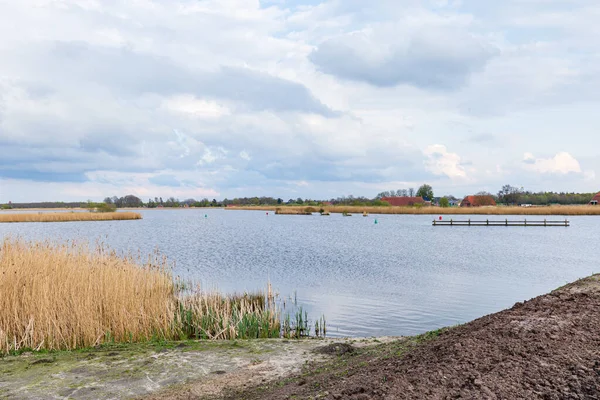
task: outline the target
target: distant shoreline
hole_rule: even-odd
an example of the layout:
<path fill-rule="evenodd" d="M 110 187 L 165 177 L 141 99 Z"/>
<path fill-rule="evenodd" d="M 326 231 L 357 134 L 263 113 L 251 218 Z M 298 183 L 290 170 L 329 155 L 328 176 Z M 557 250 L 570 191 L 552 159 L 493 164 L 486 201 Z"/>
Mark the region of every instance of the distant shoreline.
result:
<path fill-rule="evenodd" d="M 142 207 L 120 208 L 117 212 L 146 210 L 161 211 L 184 210 L 216 210 L 259 211 L 274 212 L 279 208 L 285 210 L 302 212 L 308 208 L 313 210 L 312 212 L 317 213 L 321 210 L 331 213 L 342 213 L 361 214 L 387 215 L 391 214 L 402 215 L 542 215 L 583 216 L 600 216 L 600 206 L 580 205 L 561 205 L 525 207 L 515 206 L 454 207 L 443 208 L 435 206 L 413 207 L 379 206 L 344 206 L 340 205 L 334 206 L 330 205 L 318 206 L 278 205 L 268 206 L 240 206 L 225 207 L 180 207 L 146 208 Z M 21 212 L 34 211 L 89 211 L 84 208 L 15 208 L 0 211 L 0 215 L 13 213 L 17 211 Z"/>
<path fill-rule="evenodd" d="M 372 206 L 313 206 L 309 207 L 301 206 L 245 206 L 227 207 L 226 210 L 248 210 L 271 211 L 275 212 L 277 208 L 300 212 L 311 208 L 315 213 L 321 210 L 331 213 L 349 213 L 359 216 L 364 213 L 378 215 L 386 214 L 409 215 L 531 215 L 596 216 L 600 215 L 600 206 L 578 205 L 568 206 L 509 207 L 503 206 L 481 207 L 451 207 L 445 208 L 432 206 L 416 207 Z"/>

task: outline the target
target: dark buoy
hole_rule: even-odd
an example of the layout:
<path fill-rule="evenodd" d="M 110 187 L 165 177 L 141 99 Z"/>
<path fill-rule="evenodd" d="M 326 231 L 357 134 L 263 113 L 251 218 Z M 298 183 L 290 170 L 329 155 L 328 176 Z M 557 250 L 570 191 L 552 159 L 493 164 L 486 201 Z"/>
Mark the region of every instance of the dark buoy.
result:
<path fill-rule="evenodd" d="M 267 217 L 269 214 L 267 211 L 266 213 Z"/>
<path fill-rule="evenodd" d="M 374 221 L 374 224 L 378 224 L 378 220 L 376 218 Z"/>

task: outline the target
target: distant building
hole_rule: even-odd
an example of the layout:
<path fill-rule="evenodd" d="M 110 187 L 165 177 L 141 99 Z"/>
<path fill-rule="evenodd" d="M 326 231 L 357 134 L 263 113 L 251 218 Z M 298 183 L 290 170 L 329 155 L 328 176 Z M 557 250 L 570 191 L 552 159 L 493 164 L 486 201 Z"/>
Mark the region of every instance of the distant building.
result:
<path fill-rule="evenodd" d="M 589 204 L 592 205 L 596 205 L 600 204 L 600 193 L 599 193 L 594 196 L 594 197 L 590 202 Z"/>
<path fill-rule="evenodd" d="M 466 196 L 463 200 L 460 205 L 462 207 L 471 207 L 492 206 L 496 206 L 496 203 L 492 196 L 486 195 L 482 195 L 480 196 Z"/>
<path fill-rule="evenodd" d="M 460 202 L 458 199 L 451 198 L 447 198 L 449 207 L 453 207 L 458 206 Z M 432 204 L 439 206 L 440 204 L 440 200 L 444 197 L 434 197 Z"/>
<path fill-rule="evenodd" d="M 426 204 L 425 200 L 421 197 L 384 197 L 380 200 L 387 202 L 392 206 L 402 206 L 406 207 L 420 204 L 421 206 Z"/>

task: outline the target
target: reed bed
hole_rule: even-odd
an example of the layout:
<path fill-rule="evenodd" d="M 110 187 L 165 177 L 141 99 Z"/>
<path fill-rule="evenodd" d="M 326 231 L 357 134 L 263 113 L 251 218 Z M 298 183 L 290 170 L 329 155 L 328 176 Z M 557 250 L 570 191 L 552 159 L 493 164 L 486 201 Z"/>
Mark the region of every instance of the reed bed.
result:
<path fill-rule="evenodd" d="M 5 239 L 0 248 L 0 348 L 5 352 L 23 349 L 71 349 L 94 346 L 108 341 L 123 342 L 145 341 L 152 338 L 173 339 L 173 324 L 176 307 L 173 281 L 166 263 L 159 259 L 150 259 L 143 265 L 136 264 L 132 258 L 122 258 L 100 245 L 91 250 L 88 245 L 74 243 L 54 244 L 50 242 L 29 243 L 22 240 Z"/>
<path fill-rule="evenodd" d="M 275 303 L 275 297 L 271 294 L 270 285 L 266 297 L 261 293 L 226 296 L 219 293 L 204 293 L 199 290 L 194 294 L 182 297 L 177 304 L 179 308 L 176 318 L 176 324 L 182 331 L 180 336 L 197 339 L 243 339 L 279 337 L 281 332 L 280 312 Z"/>
<path fill-rule="evenodd" d="M 108 212 L 104 213 L 88 212 L 63 212 L 53 213 L 41 212 L 39 213 L 0 213 L 0 223 L 38 222 L 63 222 L 86 221 L 99 221 L 122 220 L 135 220 L 142 219 L 141 213 L 131 212 Z"/>
<path fill-rule="evenodd" d="M 347 213 L 390 214 L 444 215 L 556 215 L 571 216 L 600 215 L 600 206 L 575 205 L 569 206 L 558 206 L 520 207 L 508 207 L 504 206 L 486 207 L 458 207 L 444 208 L 432 206 L 416 207 L 370 206 L 326 206 L 320 207 L 326 212 L 343 214 Z M 294 210 L 302 212 L 306 208 L 302 206 L 287 206 L 280 207 L 281 213 L 290 214 L 294 213 Z M 233 209 L 242 210 L 260 210 L 265 211 L 274 210 L 276 207 L 262 206 L 252 206 L 242 207 L 240 206 Z"/>
<path fill-rule="evenodd" d="M 311 215 L 315 212 L 317 212 L 316 208 L 310 207 L 285 207 L 281 208 L 279 207 L 275 209 L 275 214 L 282 215 Z"/>
<path fill-rule="evenodd" d="M 6 238 L 0 244 L 0 354 L 27 350 L 67 350 L 111 343 L 193 339 L 239 339 L 285 337 L 301 337 L 309 334 L 307 319 L 289 318 L 290 310 L 285 315 L 285 327 L 281 322 L 286 305 L 274 294 L 269 283 L 266 293 L 260 292 L 226 296 L 216 292 L 203 292 L 201 288 L 174 278 L 170 264 L 157 252 L 144 259 L 139 256 L 121 256 L 100 243 L 93 247 L 85 243 L 68 242 L 60 244 L 49 242 L 28 242 L 21 239 Z M 317 335 L 324 335 L 324 318 L 315 327 Z M 295 321 L 303 322 L 297 327 Z"/>

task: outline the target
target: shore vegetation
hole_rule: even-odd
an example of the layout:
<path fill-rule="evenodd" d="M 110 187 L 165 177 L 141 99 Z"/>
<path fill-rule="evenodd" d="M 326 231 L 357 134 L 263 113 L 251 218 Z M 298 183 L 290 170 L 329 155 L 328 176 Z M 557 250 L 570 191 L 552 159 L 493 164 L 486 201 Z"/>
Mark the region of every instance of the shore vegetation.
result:
<path fill-rule="evenodd" d="M 214 291 L 202 291 L 199 286 L 174 277 L 171 264 L 156 251 L 145 259 L 140 256 L 120 255 L 101 243 L 94 246 L 84 243 L 29 242 L 18 238 L 6 238 L 0 244 L 0 355 L 28 350 L 68 350 L 98 346 L 103 344 L 196 339 L 241 339 L 281 337 L 298 338 L 310 334 L 307 315 L 302 310 L 285 303 L 268 285 L 266 292 L 247 293 L 227 296 Z M 315 327 L 317 335 L 325 335 L 324 317 Z"/>
<path fill-rule="evenodd" d="M 63 222 L 86 221 L 99 221 L 122 220 L 135 220 L 142 219 L 141 214 L 136 212 L 121 212 L 107 211 L 105 212 L 50 212 L 28 213 L 0 213 L 0 223 L 37 222 Z"/>

